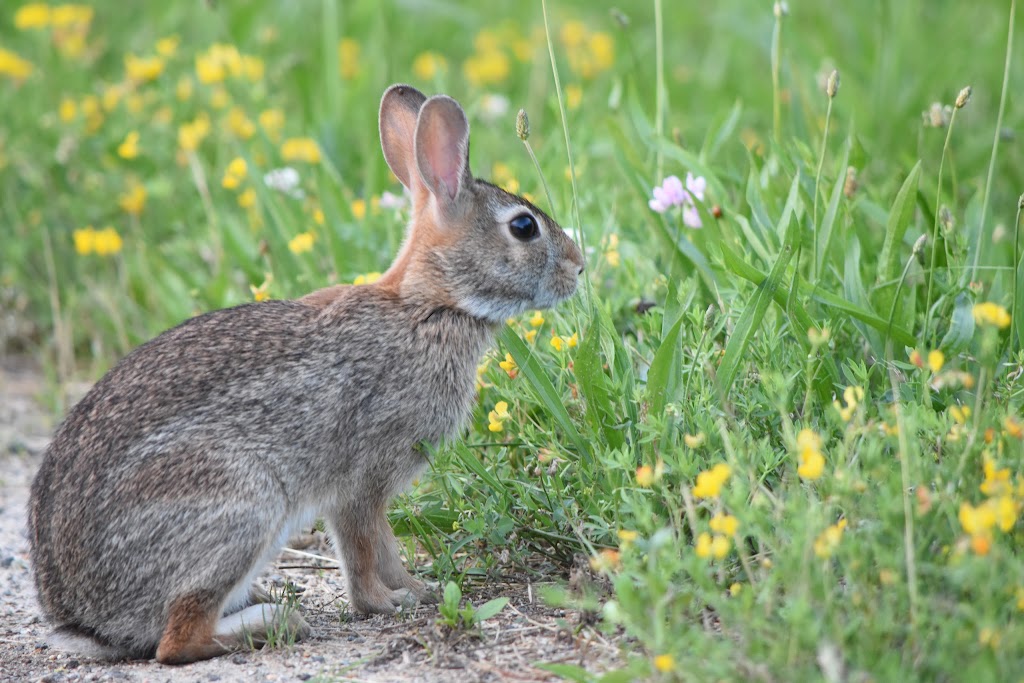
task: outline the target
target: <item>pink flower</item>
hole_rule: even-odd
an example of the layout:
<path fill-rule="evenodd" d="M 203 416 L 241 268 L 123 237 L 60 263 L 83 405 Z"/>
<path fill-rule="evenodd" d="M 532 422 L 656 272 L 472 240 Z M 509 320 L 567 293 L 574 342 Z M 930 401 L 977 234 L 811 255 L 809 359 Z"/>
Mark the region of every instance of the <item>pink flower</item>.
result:
<path fill-rule="evenodd" d="M 649 207 L 659 213 L 664 213 L 673 207 L 682 207 L 682 218 L 685 225 L 692 228 L 702 228 L 702 222 L 695 201 L 704 201 L 707 182 L 705 178 L 687 173 L 685 190 L 681 180 L 676 176 L 666 177 L 661 186 L 653 188 L 653 199 L 649 200 Z"/>

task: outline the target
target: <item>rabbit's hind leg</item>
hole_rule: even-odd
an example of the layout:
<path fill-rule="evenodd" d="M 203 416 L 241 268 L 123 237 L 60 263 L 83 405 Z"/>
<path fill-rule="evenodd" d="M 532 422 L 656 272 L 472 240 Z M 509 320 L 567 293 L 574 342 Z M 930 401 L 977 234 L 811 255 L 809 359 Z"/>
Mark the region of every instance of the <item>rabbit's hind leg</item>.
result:
<path fill-rule="evenodd" d="M 380 514 L 373 520 L 377 527 L 376 532 L 376 547 L 378 562 L 378 574 L 385 585 L 394 591 L 407 590 L 410 594 L 409 598 L 412 602 L 429 603 L 438 602 L 436 597 L 427 584 L 411 575 L 401 557 L 397 540 L 385 514 Z"/>
<path fill-rule="evenodd" d="M 157 661 L 166 664 L 184 664 L 214 657 L 238 650 L 262 646 L 270 642 L 290 642 L 308 637 L 310 630 L 308 624 L 293 608 L 278 604 L 264 604 L 252 605 L 226 617 L 218 618 L 219 605 L 212 601 L 209 594 L 197 593 L 180 598 L 172 604 L 169 620 L 156 652 Z"/>

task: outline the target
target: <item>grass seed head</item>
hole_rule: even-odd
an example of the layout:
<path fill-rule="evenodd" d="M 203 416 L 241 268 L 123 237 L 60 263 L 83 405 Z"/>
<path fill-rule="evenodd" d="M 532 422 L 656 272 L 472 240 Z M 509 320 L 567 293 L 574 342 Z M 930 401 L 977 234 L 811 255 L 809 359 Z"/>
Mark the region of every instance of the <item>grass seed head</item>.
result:
<path fill-rule="evenodd" d="M 530 125 L 528 116 L 525 110 L 521 108 L 518 112 L 516 118 L 516 133 L 519 138 L 524 141 L 528 140 L 530 133 Z"/>
<path fill-rule="evenodd" d="M 837 70 L 833 69 L 828 77 L 826 85 L 826 92 L 829 98 L 831 99 L 835 97 L 838 91 L 840 83 L 840 77 Z"/>
<path fill-rule="evenodd" d="M 962 109 L 970 100 L 972 92 L 971 86 L 965 86 L 959 93 L 955 101 L 955 107 L 958 109 Z"/>

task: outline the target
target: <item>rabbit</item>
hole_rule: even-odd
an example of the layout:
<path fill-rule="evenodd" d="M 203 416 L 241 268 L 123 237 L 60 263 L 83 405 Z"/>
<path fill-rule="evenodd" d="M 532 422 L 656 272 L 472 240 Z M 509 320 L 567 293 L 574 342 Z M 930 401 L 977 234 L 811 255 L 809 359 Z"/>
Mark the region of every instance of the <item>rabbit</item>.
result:
<path fill-rule="evenodd" d="M 310 629 L 296 610 L 272 603 L 252 582 L 294 531 L 323 518 L 344 570 L 351 607 L 362 613 L 394 613 L 399 607 L 433 599 L 431 591 L 405 569 L 385 513 L 389 499 L 409 485 L 428 463 L 424 443 L 437 444 L 459 435 L 475 401 L 476 368 L 501 323 L 528 309 L 550 307 L 572 295 L 585 265 L 580 249 L 551 218 L 528 201 L 472 176 L 469 167 L 469 122 L 458 102 L 442 94 L 428 98 L 412 87 L 398 83 L 385 91 L 379 109 L 380 138 L 387 164 L 412 196 L 412 212 L 405 239 L 390 269 L 374 284 L 331 286 L 298 299 L 251 303 L 194 317 L 135 349 L 110 370 L 69 413 L 55 434 L 32 485 L 29 506 L 31 554 L 41 608 L 55 626 L 54 645 L 107 659 L 153 659 L 166 664 L 186 663 L 265 643 L 274 627 L 304 638 Z"/>

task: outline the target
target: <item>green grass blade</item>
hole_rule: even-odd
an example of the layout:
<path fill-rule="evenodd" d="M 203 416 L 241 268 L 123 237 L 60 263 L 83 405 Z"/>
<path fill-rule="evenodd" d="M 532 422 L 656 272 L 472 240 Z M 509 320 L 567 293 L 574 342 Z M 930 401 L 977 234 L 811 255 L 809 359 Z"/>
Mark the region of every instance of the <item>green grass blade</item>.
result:
<path fill-rule="evenodd" d="M 648 373 L 647 398 L 649 405 L 649 413 L 660 417 L 669 398 L 675 399 L 678 391 L 682 385 L 680 378 L 680 357 L 681 353 L 679 341 L 680 332 L 686 316 L 684 311 L 678 318 L 662 341 L 656 352 Z"/>
<path fill-rule="evenodd" d="M 898 248 L 902 241 L 913 215 L 918 182 L 921 174 L 921 162 L 918 161 L 905 179 L 894 201 L 889 213 L 886 229 L 886 233 L 879 262 L 877 281 L 882 282 L 896 281 L 901 265 Z M 888 310 L 887 306 L 880 306 L 880 310 Z"/>
<path fill-rule="evenodd" d="M 747 348 L 760 326 L 769 305 L 777 292 L 785 294 L 779 290 L 785 270 L 794 255 L 799 236 L 799 226 L 793 227 L 792 219 L 799 192 L 799 176 L 794 176 L 788 198 L 779 223 L 778 232 L 783 235 L 783 246 L 768 276 L 758 287 L 753 297 L 746 306 L 737 323 L 726 347 L 717 376 L 719 389 L 722 395 L 727 396 L 744 360 Z"/>
<path fill-rule="evenodd" d="M 614 448 L 620 448 L 625 442 L 623 432 L 614 426 L 621 421 L 616 418 L 609 379 L 603 368 L 601 349 L 603 339 L 605 334 L 600 319 L 595 316 L 594 320 L 584 337 L 574 361 L 574 370 L 580 385 L 580 389 L 586 404 L 586 416 L 594 432 L 603 434 L 608 443 Z"/>
<path fill-rule="evenodd" d="M 577 450 L 579 455 L 589 464 L 592 460 L 592 455 L 589 445 L 580 434 L 568 413 L 559 394 L 554 387 L 537 358 L 513 330 L 507 326 L 497 335 L 502 345 L 509 351 L 536 397 L 546 408 Z"/>
<path fill-rule="evenodd" d="M 815 273 L 823 273 L 824 264 L 827 259 L 828 251 L 831 245 L 835 223 L 838 213 L 840 202 L 846 182 L 846 172 L 853 140 L 848 138 L 844 147 L 843 156 L 838 168 L 836 180 L 825 212 L 822 219 L 818 233 L 818 260 Z"/>

